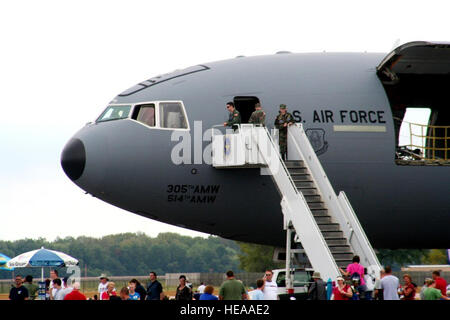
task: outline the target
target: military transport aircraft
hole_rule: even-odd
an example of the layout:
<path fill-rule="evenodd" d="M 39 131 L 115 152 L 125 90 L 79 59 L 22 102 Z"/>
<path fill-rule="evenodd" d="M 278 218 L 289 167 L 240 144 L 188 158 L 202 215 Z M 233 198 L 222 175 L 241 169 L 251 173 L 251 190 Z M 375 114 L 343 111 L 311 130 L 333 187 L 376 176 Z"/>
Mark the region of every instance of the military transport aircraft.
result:
<path fill-rule="evenodd" d="M 207 153 L 211 140 L 204 132 L 227 119 L 226 102 L 233 100 L 245 123 L 259 101 L 266 113 L 266 125 L 271 128 L 282 104 L 286 104 L 296 121 L 302 124 L 334 188 L 346 192 L 370 241 L 375 248 L 446 248 L 450 243 L 450 168 L 449 163 L 450 143 L 450 105 L 448 91 L 450 87 L 450 43 L 412 42 L 400 46 L 387 55 L 378 53 L 295 53 L 282 52 L 272 55 L 245 57 L 198 65 L 146 80 L 117 95 L 95 121 L 88 124 L 74 135 L 62 151 L 61 164 L 66 174 L 75 184 L 93 196 L 120 208 L 159 221 L 236 240 L 284 247 L 285 237 L 279 194 L 270 176 L 261 175 L 259 169 L 218 170 L 197 156 L 199 150 Z M 419 108 L 431 109 L 429 121 L 422 136 L 424 149 L 399 146 L 399 131 L 406 108 Z M 181 141 L 172 138 L 174 133 L 192 135 L 191 158 L 181 163 L 173 163 L 172 152 Z"/>

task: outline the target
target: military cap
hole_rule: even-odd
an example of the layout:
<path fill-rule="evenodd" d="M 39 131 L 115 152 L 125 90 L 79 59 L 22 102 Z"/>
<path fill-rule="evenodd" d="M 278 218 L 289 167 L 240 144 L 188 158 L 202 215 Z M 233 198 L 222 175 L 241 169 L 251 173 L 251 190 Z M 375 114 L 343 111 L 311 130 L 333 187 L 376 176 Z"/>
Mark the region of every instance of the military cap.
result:
<path fill-rule="evenodd" d="M 261 107 L 261 104 L 259 102 L 255 104 L 255 108 L 257 108 Z"/>
<path fill-rule="evenodd" d="M 287 108 L 285 104 L 280 104 L 280 109 L 286 109 Z"/>

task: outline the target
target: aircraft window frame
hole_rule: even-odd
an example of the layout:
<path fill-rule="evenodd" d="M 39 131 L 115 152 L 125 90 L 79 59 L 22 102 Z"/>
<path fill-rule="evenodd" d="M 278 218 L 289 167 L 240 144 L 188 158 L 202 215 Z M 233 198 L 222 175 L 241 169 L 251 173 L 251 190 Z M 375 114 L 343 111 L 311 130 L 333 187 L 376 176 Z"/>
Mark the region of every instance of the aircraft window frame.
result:
<path fill-rule="evenodd" d="M 156 111 L 157 105 L 154 103 L 150 103 L 146 104 L 137 104 L 133 106 L 133 111 L 131 115 L 131 119 L 143 124 L 144 124 L 149 127 L 153 127 L 152 128 L 157 126 L 156 120 L 156 116 L 157 110 Z M 139 117 L 143 108 L 152 108 L 153 110 L 153 125 L 150 124 L 146 122 L 141 119 L 139 119 Z"/>
<path fill-rule="evenodd" d="M 190 131 L 190 127 L 189 120 L 184 103 L 180 100 L 157 100 L 155 101 L 147 101 L 135 103 L 132 106 L 132 110 L 131 110 L 129 119 L 138 123 L 150 129 L 177 131 Z M 181 109 L 186 123 L 187 128 L 173 128 L 161 127 L 160 114 L 160 103 L 177 103 L 181 105 Z M 155 104 L 155 126 L 148 126 L 147 124 L 143 123 L 131 118 L 131 115 L 133 115 L 136 107 L 143 105 L 147 105 L 150 104 Z"/>
<path fill-rule="evenodd" d="M 119 104 L 109 104 L 102 112 L 97 118 L 95 121 L 95 123 L 109 122 L 110 121 L 121 120 L 128 119 L 130 116 L 134 108 L 134 105 L 130 103 L 123 103 Z M 112 107 L 119 107 L 122 106 L 130 106 L 127 116 L 118 118 L 107 119 L 103 120 L 101 118 L 106 114 L 107 110 L 111 108 Z"/>
<path fill-rule="evenodd" d="M 190 131 L 190 125 L 189 120 L 184 103 L 180 100 L 154 100 L 152 101 L 144 101 L 132 103 L 113 103 L 108 105 L 102 112 L 95 122 L 95 123 L 99 123 L 111 121 L 116 120 L 128 120 L 133 121 L 149 129 L 165 130 L 176 131 Z M 160 126 L 160 103 L 180 103 L 187 127 L 188 128 L 166 128 Z M 155 126 L 150 126 L 137 120 L 132 118 L 135 113 L 136 107 L 151 104 L 155 104 Z M 99 121 L 99 119 L 103 116 L 107 109 L 116 106 L 131 106 L 130 110 L 127 117 L 107 120 Z"/>
<path fill-rule="evenodd" d="M 159 127 L 161 128 L 174 129 L 185 129 L 188 127 L 186 115 L 185 111 L 182 105 L 178 102 L 173 102 L 161 101 L 158 103 L 159 121 Z M 166 122 L 166 124 L 165 125 L 167 126 L 163 126 L 164 118 L 163 120 L 163 115 L 166 111 L 162 112 L 163 109 L 172 107 L 169 105 L 176 105 L 176 106 L 181 108 L 181 113 L 183 117 L 182 121 L 184 121 L 184 123 L 180 123 L 180 125 L 184 125 L 187 127 L 168 127 Z M 165 119 L 168 123 L 169 119 Z"/>

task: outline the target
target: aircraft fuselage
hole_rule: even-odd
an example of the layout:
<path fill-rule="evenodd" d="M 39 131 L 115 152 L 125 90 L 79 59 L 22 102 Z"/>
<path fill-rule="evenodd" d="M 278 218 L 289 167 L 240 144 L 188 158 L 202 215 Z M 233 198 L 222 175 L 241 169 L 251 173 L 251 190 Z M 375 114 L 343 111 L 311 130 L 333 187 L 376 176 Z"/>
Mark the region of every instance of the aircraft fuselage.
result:
<path fill-rule="evenodd" d="M 185 107 L 192 143 L 192 159 L 191 163 L 173 164 L 172 151 L 180 142 L 171 140 L 173 130 L 150 128 L 130 118 L 89 124 L 73 136 L 84 146 L 85 160 L 81 176 L 73 180 L 75 184 L 92 195 L 115 206 L 155 220 L 236 240 L 278 246 L 284 246 L 285 240 L 279 195 L 270 177 L 260 175 L 259 169 L 219 170 L 206 163 L 194 158 L 195 148 L 205 149 L 211 142 L 203 136 L 204 131 L 228 119 L 225 103 L 237 97 L 258 97 L 266 114 L 266 125 L 271 129 L 281 103 L 286 104 L 296 121 L 302 123 L 314 136 L 313 144 L 336 192 L 342 190 L 346 192 L 365 231 L 375 248 L 424 248 L 447 247 L 450 242 L 448 230 L 450 201 L 448 181 L 450 174 L 450 166 L 400 166 L 395 163 L 395 137 L 393 117 L 389 100 L 377 73 L 376 67 L 386 54 L 351 53 L 345 54 L 320 53 L 316 54 L 283 54 L 235 59 L 205 64 L 206 69 L 171 78 L 160 82 L 149 82 L 134 93 L 117 96 L 110 104 L 132 104 L 154 101 L 182 101 Z M 194 131 L 195 121 L 201 121 L 202 130 Z M 366 126 L 365 131 L 358 131 L 358 126 Z"/>

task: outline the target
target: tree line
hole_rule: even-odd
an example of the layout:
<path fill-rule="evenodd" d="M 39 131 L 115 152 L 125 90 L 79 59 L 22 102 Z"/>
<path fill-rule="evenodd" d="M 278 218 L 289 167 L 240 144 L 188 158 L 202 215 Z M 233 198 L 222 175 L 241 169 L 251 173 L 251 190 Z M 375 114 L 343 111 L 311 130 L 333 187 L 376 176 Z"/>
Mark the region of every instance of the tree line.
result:
<path fill-rule="evenodd" d="M 174 233 L 161 233 L 155 238 L 142 233 L 124 233 L 95 238 L 83 236 L 76 238 L 69 237 L 57 239 L 51 242 L 44 239 L 26 239 L 14 241 L 0 241 L 0 252 L 10 257 L 16 256 L 22 253 L 44 247 L 51 250 L 61 251 L 79 260 L 80 270 L 83 277 L 87 268 L 87 276 L 99 276 L 102 272 L 111 276 L 146 275 L 151 271 L 161 274 L 179 272 L 225 272 L 230 269 L 237 271 L 243 271 L 239 267 L 239 246 L 236 242 L 213 236 L 205 238 L 184 236 Z M 40 276 L 40 268 L 26 268 L 26 270 L 16 269 L 16 273 L 31 273 L 35 276 Z M 0 278 L 11 278 L 11 272 L 1 270 Z"/>
<path fill-rule="evenodd" d="M 210 236 L 206 238 L 185 236 L 174 233 L 161 233 L 156 237 L 151 237 L 143 233 L 123 233 L 96 238 L 83 236 L 77 238 L 69 237 L 48 241 L 44 238 L 36 239 L 25 239 L 14 241 L 0 241 L 0 252 L 10 257 L 16 256 L 22 253 L 43 247 L 53 250 L 61 251 L 78 259 L 82 277 L 87 270 L 87 276 L 99 276 L 102 272 L 112 276 L 138 276 L 147 275 L 151 270 L 159 274 L 183 272 L 224 272 L 228 270 L 254 272 L 264 272 L 266 268 L 282 268 L 285 264 L 278 264 L 272 261 L 274 247 L 238 242 L 221 238 L 216 236 Z M 391 265 L 395 269 L 407 264 L 447 264 L 445 251 L 436 249 L 430 250 L 393 250 L 383 249 L 377 251 L 380 262 L 384 265 Z M 36 277 L 40 276 L 40 268 L 27 268 L 26 270 L 16 269 L 16 273 L 25 274 L 32 274 Z M 0 270 L 0 278 L 7 279 L 11 278 L 11 271 Z"/>

